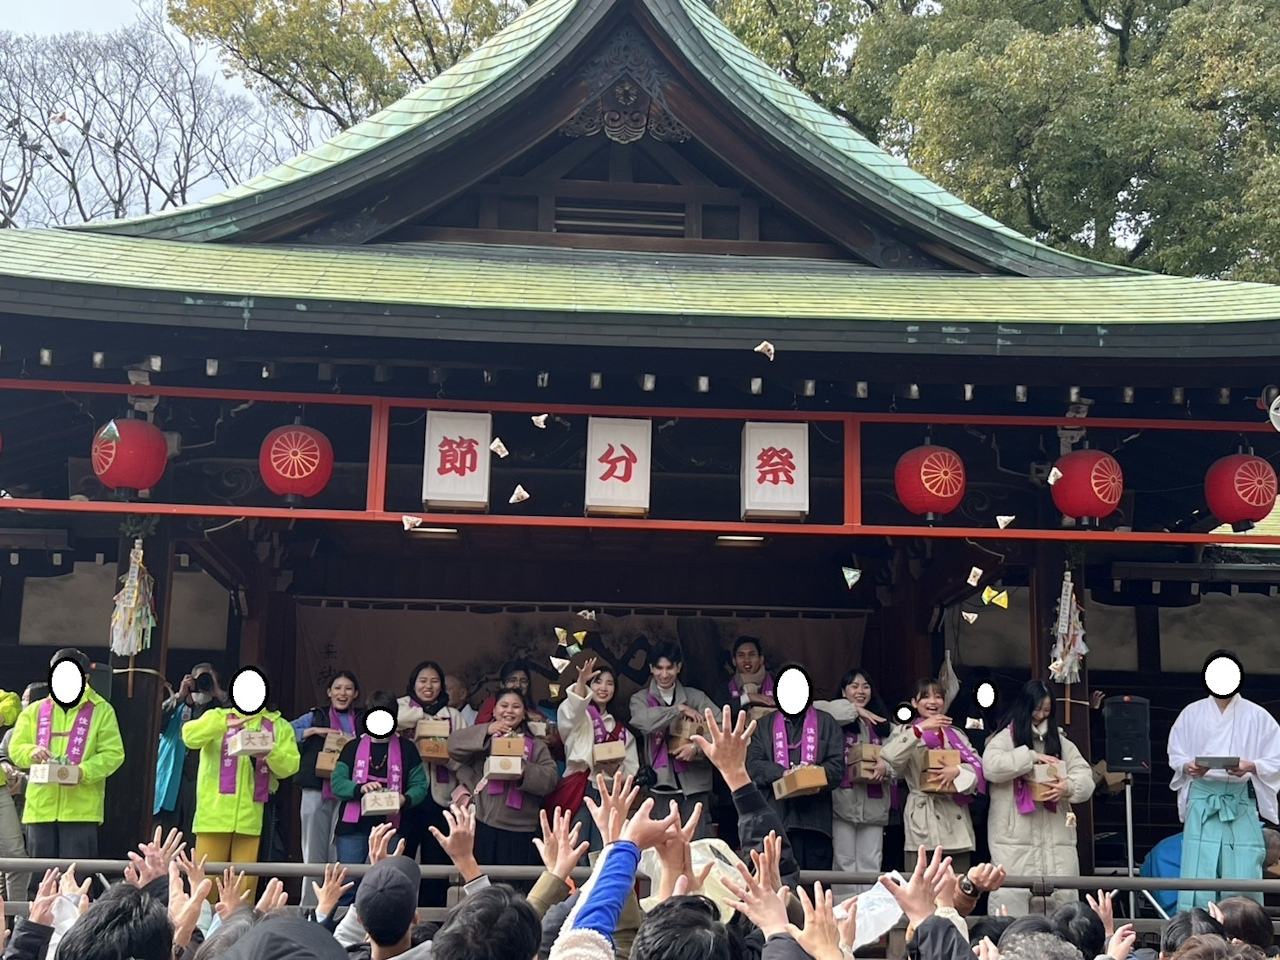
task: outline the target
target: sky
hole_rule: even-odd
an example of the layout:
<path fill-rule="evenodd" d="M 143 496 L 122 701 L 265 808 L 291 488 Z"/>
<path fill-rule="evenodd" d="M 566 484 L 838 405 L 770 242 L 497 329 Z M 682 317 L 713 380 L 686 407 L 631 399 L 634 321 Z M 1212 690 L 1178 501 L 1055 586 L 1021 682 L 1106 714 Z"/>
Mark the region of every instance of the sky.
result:
<path fill-rule="evenodd" d="M 37 3 L 26 0 L 0 0 L 0 30 L 21 34 L 31 33 L 44 34 L 75 30 L 104 31 L 132 22 L 135 18 L 137 9 L 134 0 L 43 0 Z"/>

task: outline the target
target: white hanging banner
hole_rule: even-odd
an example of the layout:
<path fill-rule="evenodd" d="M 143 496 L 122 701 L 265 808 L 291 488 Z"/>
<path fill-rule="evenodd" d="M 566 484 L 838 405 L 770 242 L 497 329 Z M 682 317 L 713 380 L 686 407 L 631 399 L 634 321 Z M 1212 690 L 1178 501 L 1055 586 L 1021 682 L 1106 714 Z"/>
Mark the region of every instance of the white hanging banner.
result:
<path fill-rule="evenodd" d="M 647 419 L 632 419 L 589 417 L 586 456 L 587 473 L 585 498 L 586 514 L 591 515 L 607 514 L 629 516 L 645 516 L 649 512 L 651 467 L 652 423 Z"/>
<path fill-rule="evenodd" d="M 492 420 L 490 414 L 465 413 L 433 410 L 427 412 L 423 494 L 424 505 L 429 509 L 487 510 L 489 506 Z"/>
<path fill-rule="evenodd" d="M 743 519 L 805 519 L 810 508 L 808 425 L 802 423 L 749 422 L 744 425 L 742 449 L 743 454 L 741 476 Z"/>

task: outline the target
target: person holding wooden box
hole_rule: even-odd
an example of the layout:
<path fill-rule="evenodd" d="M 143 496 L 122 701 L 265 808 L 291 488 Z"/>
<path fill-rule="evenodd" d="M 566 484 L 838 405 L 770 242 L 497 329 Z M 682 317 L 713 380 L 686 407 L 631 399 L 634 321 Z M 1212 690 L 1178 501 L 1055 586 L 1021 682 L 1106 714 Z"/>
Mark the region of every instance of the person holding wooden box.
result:
<path fill-rule="evenodd" d="M 463 783 L 471 786 L 471 802 L 477 810 L 475 857 L 481 864 L 536 865 L 542 861 L 531 840 L 540 833 L 541 800 L 558 784 L 557 767 L 545 743 L 530 734 L 526 720 L 538 712 L 518 690 L 506 690 L 499 695 L 493 707 L 494 720 L 487 725 L 457 730 L 449 739 L 450 757 L 461 765 L 458 773 Z"/>
<path fill-rule="evenodd" d="M 911 704 L 915 717 L 896 732 L 882 748 L 881 756 L 887 766 L 904 779 L 909 788 L 904 808 L 905 856 L 907 870 L 914 869 L 919 847 L 942 848 L 952 859 L 954 868 L 958 874 L 968 869 L 976 842 L 968 806 L 976 793 L 986 793 L 981 761 L 962 732 L 953 727 L 951 719 L 945 714 L 945 695 L 942 685 L 935 679 L 925 678 L 917 681 Z"/>
<path fill-rule="evenodd" d="M 330 779 L 343 748 L 357 733 L 355 708 L 359 694 L 358 682 L 353 672 L 341 669 L 330 681 L 327 688 L 328 705 L 315 707 L 290 723 L 300 747 L 300 766 L 294 782 L 301 790 L 300 816 L 302 832 L 301 843 L 304 862 L 322 864 L 338 860 L 334 833 L 343 803 L 332 792 Z M 323 877 L 304 877 L 301 907 L 313 907 L 317 904 L 312 882 L 322 883 Z"/>
<path fill-rule="evenodd" d="M 690 737 L 695 734 L 706 736 L 705 711 L 717 709 L 703 691 L 684 686 L 678 679 L 682 669 L 682 652 L 678 643 L 663 640 L 649 654 L 650 685 L 633 695 L 630 701 L 631 727 L 644 738 L 644 755 L 656 781 L 649 790 L 658 801 L 655 808 L 662 812 L 670 799 L 678 801 L 682 823 L 687 821 L 700 801 L 705 812 L 711 809 L 712 768 Z M 712 837 L 709 815 L 699 819 L 694 840 Z"/>
<path fill-rule="evenodd" d="M 814 706 L 832 717 L 842 727 L 845 755 L 844 774 L 832 797 L 833 814 L 832 831 L 834 869 L 847 872 L 878 874 L 882 868 L 884 828 L 889 821 L 891 807 L 897 795 L 895 776 L 883 759 L 882 748 L 891 731 L 888 709 L 877 692 L 869 674 L 860 668 L 852 668 L 840 680 L 841 699 L 831 701 L 815 701 Z M 866 885 L 841 884 L 832 887 L 840 901 L 869 889 Z"/>
<path fill-rule="evenodd" d="M 1075 818 L 1070 805 L 1088 802 L 1094 791 L 1092 770 L 1075 745 L 1060 732 L 1055 719 L 1055 699 L 1049 684 L 1035 679 L 1022 686 L 999 729 L 986 744 L 983 756 L 983 771 L 989 785 L 990 806 L 988 818 L 990 857 L 1011 875 L 1074 876 L 1079 874 Z M 1010 915 L 1051 914 L 1056 908 L 1079 899 L 1076 890 L 1059 890 L 1050 897 L 1032 897 L 1030 890 L 1003 888 L 990 894 L 989 913 L 1006 906 Z"/>
<path fill-rule="evenodd" d="M 430 787 L 427 774 L 412 740 L 391 730 L 378 730 L 362 720 L 362 732 L 356 739 L 347 743 L 340 754 L 330 781 L 333 793 L 343 806 L 335 830 L 336 860 L 348 864 L 361 864 L 368 860 L 370 831 L 380 824 L 390 822 L 399 830 L 410 811 L 427 802 Z M 397 716 L 398 703 L 393 693 L 376 690 L 366 701 L 365 717 L 378 710 L 393 718 Z M 394 809 L 368 809 L 373 801 L 365 801 L 366 796 L 376 792 L 386 793 L 395 800 Z M 354 899 L 354 888 L 343 900 L 347 903 Z M 389 721 L 388 728 L 397 725 Z"/>
<path fill-rule="evenodd" d="M 845 768 L 842 729 L 831 716 L 809 704 L 802 713 L 791 717 L 778 710 L 759 721 L 748 750 L 747 769 L 751 777 L 779 811 L 797 863 L 801 870 L 831 870 L 833 861 L 832 820 L 832 792 L 842 779 Z"/>
<path fill-rule="evenodd" d="M 443 667 L 434 661 L 423 661 L 411 671 L 405 696 L 397 700 L 397 728 L 415 743 L 415 752 L 421 760 L 430 788 L 425 799 L 409 808 L 402 816 L 398 833 L 406 843 L 405 855 L 424 864 L 449 865 L 449 857 L 429 833 L 431 826 L 446 833 L 448 826 L 444 813 L 454 801 L 467 792 L 458 779 L 458 764 L 449 759 L 448 737 L 454 732 L 465 728 L 469 725 L 451 700 Z M 437 906 L 444 903 L 449 888 L 446 880 L 422 880 L 420 888 L 420 906 Z M 420 724 L 424 735 L 422 739 L 417 738 Z"/>
<path fill-rule="evenodd" d="M 257 861 L 266 803 L 281 779 L 294 775 L 299 770 L 300 758 L 294 731 L 277 711 L 266 709 L 266 681 L 255 668 L 244 668 L 233 678 L 230 691 L 232 706 L 212 709 L 182 726 L 182 739 L 188 748 L 200 751 L 196 812 L 193 825 L 196 835 L 194 859 L 243 863 Z M 245 882 L 250 892 L 256 890 L 257 880 L 252 878 Z"/>
<path fill-rule="evenodd" d="M 591 844 L 590 850 L 600 850 L 601 838 L 598 829 L 581 800 L 587 794 L 598 804 L 601 800 L 594 782 L 597 773 L 609 779 L 619 770 L 625 778 L 633 776 L 640 770 L 635 738 L 608 710 L 616 689 L 616 673 L 609 665 L 597 666 L 597 658 L 591 657 L 578 667 L 578 681 L 568 689 L 558 711 L 558 725 L 565 747 L 567 762 L 563 786 L 574 780 L 573 789 L 564 791 L 567 795 L 576 796 L 578 802 L 570 811 L 582 826 L 582 837 Z"/>
<path fill-rule="evenodd" d="M 124 763 L 125 753 L 115 713 L 110 703 L 87 684 L 90 659 L 81 651 L 67 648 L 56 652 L 50 664 L 55 671 L 63 660 L 74 661 L 80 672 L 79 692 L 62 690 L 51 680 L 51 695 L 30 704 L 17 716 L 8 752 L 15 767 L 30 770 L 22 821 L 26 828 L 27 852 L 32 858 L 93 859 L 98 856 L 98 829 L 104 819 L 105 781 Z M 60 765 L 76 770 L 72 777 L 40 776 L 36 767 L 47 773 Z M 32 900 L 40 877 L 32 876 L 28 889 Z"/>

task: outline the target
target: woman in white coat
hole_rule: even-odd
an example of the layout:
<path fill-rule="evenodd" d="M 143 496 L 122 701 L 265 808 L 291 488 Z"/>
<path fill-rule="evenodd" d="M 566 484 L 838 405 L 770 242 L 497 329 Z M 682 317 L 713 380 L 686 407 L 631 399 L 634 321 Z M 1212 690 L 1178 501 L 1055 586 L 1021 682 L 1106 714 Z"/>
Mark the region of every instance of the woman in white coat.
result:
<path fill-rule="evenodd" d="M 619 770 L 624 777 L 634 776 L 640 770 L 635 736 L 608 711 L 616 690 L 616 675 L 612 667 L 605 665 L 597 667 L 597 658 L 591 657 L 578 667 L 578 681 L 567 689 L 565 698 L 558 708 L 557 723 L 566 758 L 565 781 L 575 777 L 584 777 L 584 794 L 599 803 L 600 799 L 594 782 L 597 773 L 604 774 L 608 780 Z M 601 836 L 583 803 L 574 810 L 575 822 L 582 823 L 582 837 L 590 842 L 592 852 L 601 848 Z M 595 759 L 596 746 L 619 742 L 625 744 L 625 755 L 620 762 L 602 764 Z"/>
<path fill-rule="evenodd" d="M 840 679 L 841 699 L 830 701 L 814 701 L 814 707 L 832 716 L 843 729 L 846 768 L 843 782 L 833 791 L 833 820 L 832 829 L 835 871 L 877 874 L 882 870 L 884 828 L 888 823 L 893 796 L 896 792 L 893 773 L 881 757 L 873 767 L 871 782 L 853 782 L 847 760 L 849 749 L 855 744 L 882 745 L 890 736 L 889 712 L 867 672 L 855 666 Z M 862 893 L 868 886 L 842 884 L 831 887 L 840 900 Z"/>
<path fill-rule="evenodd" d="M 1074 876 L 1079 874 L 1076 825 L 1071 805 L 1087 802 L 1095 789 L 1091 768 L 1076 747 L 1060 732 L 1055 720 L 1055 699 L 1048 684 L 1035 679 L 1024 685 L 1011 707 L 1001 728 L 987 741 L 982 764 L 989 786 L 990 802 L 988 828 L 991 859 L 1012 875 L 1035 876 Z M 989 895 L 990 913 L 1005 905 L 1010 915 L 1049 914 L 1062 905 L 1078 899 L 1076 890 L 1061 890 L 1048 897 L 1032 897 L 1029 890 L 1003 888 Z M 1057 765 L 1059 778 L 1048 787 L 1048 799 L 1039 803 L 1032 798 L 1029 780 L 1036 762 Z"/>

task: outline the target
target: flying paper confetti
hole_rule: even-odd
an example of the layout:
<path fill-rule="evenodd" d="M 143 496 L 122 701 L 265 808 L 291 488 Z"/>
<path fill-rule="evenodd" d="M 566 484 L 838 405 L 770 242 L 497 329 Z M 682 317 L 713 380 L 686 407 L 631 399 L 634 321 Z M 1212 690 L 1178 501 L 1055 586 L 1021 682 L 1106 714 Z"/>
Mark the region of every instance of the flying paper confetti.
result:
<path fill-rule="evenodd" d="M 966 622 L 972 624 L 977 620 L 978 614 L 974 612 L 964 611 L 963 610 L 962 615 Z"/>
<path fill-rule="evenodd" d="M 775 347 L 771 342 L 764 340 L 754 348 L 754 352 L 760 353 L 766 356 L 768 360 L 772 361 L 775 356 Z"/>
<path fill-rule="evenodd" d="M 571 657 L 576 655 L 581 652 L 582 648 L 580 644 L 574 643 L 566 646 L 566 651 Z"/>
<path fill-rule="evenodd" d="M 1016 516 L 1008 515 L 1001 515 L 996 518 L 999 529 L 1004 529 L 1014 522 Z"/>
<path fill-rule="evenodd" d="M 580 631 L 573 634 L 573 635 L 578 644 L 584 644 L 590 634 L 586 631 Z"/>
<path fill-rule="evenodd" d="M 1063 475 L 1061 471 L 1055 466 L 1050 471 L 1047 477 L 1047 483 L 1051 486 L 1061 479 Z"/>
<path fill-rule="evenodd" d="M 556 627 L 554 628 L 557 638 L 561 645 L 567 644 L 568 638 L 568 633 L 563 627 Z"/>
<path fill-rule="evenodd" d="M 533 416 L 531 419 L 535 427 L 542 429 L 546 429 L 546 422 L 548 418 L 549 414 L 543 414 L 541 415 Z"/>
<path fill-rule="evenodd" d="M 550 658 L 551 665 L 558 675 L 564 673 L 570 665 L 571 661 L 568 659 L 563 659 L 552 655 Z"/>
<path fill-rule="evenodd" d="M 576 616 L 581 619 L 593 621 L 597 621 L 597 615 L 595 611 L 586 609 L 577 612 Z"/>
<path fill-rule="evenodd" d="M 975 566 L 971 568 L 967 581 L 970 586 L 976 587 L 980 581 L 983 575 L 983 570 Z"/>
<path fill-rule="evenodd" d="M 548 686 L 551 699 L 556 699 L 560 696 L 561 686 L 560 684 L 550 683 Z"/>
<path fill-rule="evenodd" d="M 404 515 L 402 518 L 402 523 L 405 531 L 409 531 L 422 525 L 422 519 L 414 516 Z"/>
<path fill-rule="evenodd" d="M 987 586 L 984 590 L 981 596 L 982 602 L 985 604 L 990 604 L 991 600 L 996 596 L 997 592 L 993 587 Z"/>
<path fill-rule="evenodd" d="M 99 439 L 109 442 L 116 442 L 120 440 L 120 434 L 117 426 L 115 420 L 111 420 L 105 426 L 99 434 Z"/>
<path fill-rule="evenodd" d="M 842 567 L 842 572 L 848 588 L 852 589 L 854 585 L 858 583 L 862 575 L 862 571 L 858 569 L 847 567 Z"/>
<path fill-rule="evenodd" d="M 965 730 L 984 730 L 984 725 L 983 720 L 980 718 L 970 717 L 966 719 Z"/>
<path fill-rule="evenodd" d="M 1007 609 L 1009 604 L 1009 599 L 1006 591 L 1000 591 L 991 598 L 991 603 L 1003 609 Z"/>
<path fill-rule="evenodd" d="M 490 450 L 501 458 L 506 458 L 510 453 L 500 438 L 495 438 L 490 445 Z"/>
<path fill-rule="evenodd" d="M 509 503 L 514 504 L 530 499 L 530 495 L 522 486 L 518 484 L 509 499 Z"/>

